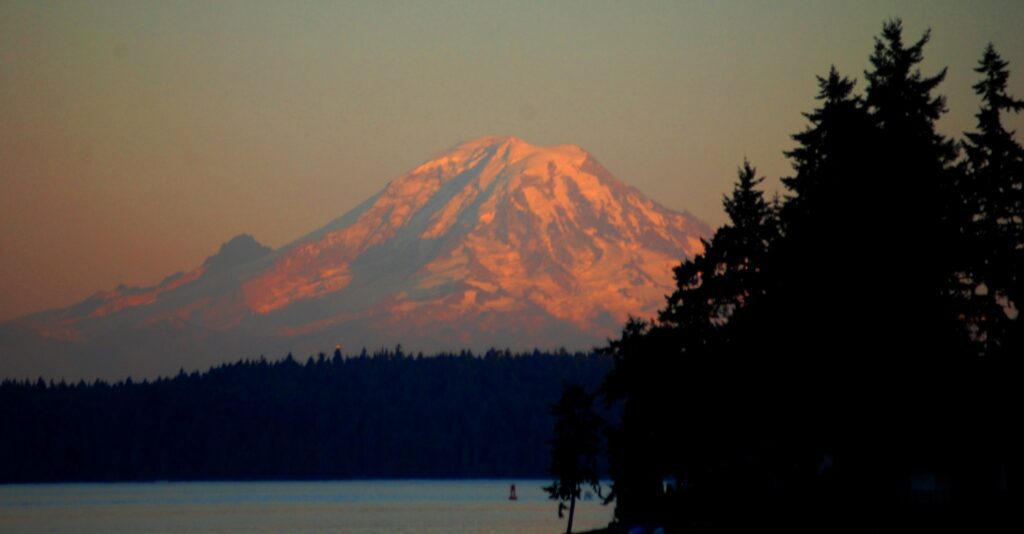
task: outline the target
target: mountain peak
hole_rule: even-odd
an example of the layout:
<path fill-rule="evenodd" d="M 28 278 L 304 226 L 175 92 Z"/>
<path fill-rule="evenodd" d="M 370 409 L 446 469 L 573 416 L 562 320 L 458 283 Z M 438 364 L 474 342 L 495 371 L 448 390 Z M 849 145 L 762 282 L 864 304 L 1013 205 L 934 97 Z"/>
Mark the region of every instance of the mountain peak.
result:
<path fill-rule="evenodd" d="M 306 236 L 273 252 L 245 233 L 230 240 L 200 266 L 149 288 L 123 288 L 28 323 L 28 339 L 40 339 L 49 351 L 55 339 L 67 344 L 69 361 L 88 363 L 77 356 L 86 352 L 110 359 L 109 332 L 130 330 L 137 333 L 116 350 L 126 366 L 144 352 L 155 367 L 173 373 L 181 364 L 182 354 L 194 355 L 206 365 L 227 354 L 242 356 L 290 350 L 314 352 L 341 342 L 350 347 L 401 343 L 424 350 L 482 349 L 490 346 L 586 348 L 616 334 L 629 315 L 644 317 L 654 314 L 674 287 L 671 268 L 702 250 L 701 240 L 711 229 L 688 214 L 670 210 L 617 179 L 584 149 L 574 145 L 537 146 L 513 136 L 488 136 L 460 143 L 394 180 L 356 209 Z M 24 369 L 29 369 L 38 350 L 25 350 Z M 155 362 L 167 356 L 166 368 Z"/>
<path fill-rule="evenodd" d="M 269 253 L 273 250 L 261 244 L 250 234 L 243 233 L 222 244 L 218 252 L 204 261 L 204 266 L 207 272 L 213 272 L 227 269 L 256 259 Z"/>
<path fill-rule="evenodd" d="M 522 139 L 515 136 L 484 136 L 482 137 L 465 141 L 456 145 L 453 150 L 464 149 L 469 149 L 493 147 L 498 147 L 507 145 L 522 146 L 533 146 Z"/>
<path fill-rule="evenodd" d="M 545 175 L 552 164 L 557 167 L 579 167 L 592 157 L 587 151 L 576 145 L 567 144 L 550 146 L 537 146 L 515 136 L 486 136 L 458 144 L 439 155 L 428 160 L 412 171 L 410 175 L 414 176 L 437 171 L 449 176 L 456 175 L 480 164 L 485 166 L 483 174 L 497 175 L 501 170 L 512 167 L 520 174 Z"/>
<path fill-rule="evenodd" d="M 450 149 L 449 152 L 492 150 L 496 153 L 507 157 L 510 163 L 525 157 L 540 155 L 555 156 L 564 155 L 576 156 L 589 155 L 586 151 L 577 145 L 568 144 L 545 146 L 534 145 L 518 137 L 512 136 L 485 136 L 479 138 L 463 142 Z"/>

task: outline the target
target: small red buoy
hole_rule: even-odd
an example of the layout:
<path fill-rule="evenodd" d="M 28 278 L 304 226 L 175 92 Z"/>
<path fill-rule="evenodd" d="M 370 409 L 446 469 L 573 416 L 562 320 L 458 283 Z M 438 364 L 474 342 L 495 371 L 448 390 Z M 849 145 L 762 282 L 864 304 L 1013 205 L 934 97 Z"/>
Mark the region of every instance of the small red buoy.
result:
<path fill-rule="evenodd" d="M 516 488 L 515 484 L 511 484 L 510 489 L 510 494 L 508 499 L 511 501 L 517 501 Z"/>

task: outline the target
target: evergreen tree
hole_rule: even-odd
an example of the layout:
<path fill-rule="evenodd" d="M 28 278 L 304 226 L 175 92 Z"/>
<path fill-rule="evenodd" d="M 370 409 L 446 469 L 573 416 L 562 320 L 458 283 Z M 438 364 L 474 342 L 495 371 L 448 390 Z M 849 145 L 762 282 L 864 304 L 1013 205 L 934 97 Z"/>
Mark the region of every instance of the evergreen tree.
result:
<path fill-rule="evenodd" d="M 944 96 L 932 94 L 945 78 L 945 69 L 930 77 L 923 76 L 918 66 L 923 59 L 923 49 L 930 37 L 928 30 L 915 44 L 906 47 L 902 38 L 902 22 L 897 19 L 885 23 L 870 60 L 872 69 L 865 72 L 867 83 L 865 102 L 877 129 L 876 170 L 868 176 L 877 197 L 871 204 L 875 224 L 867 227 L 878 239 L 872 252 L 878 259 L 877 306 L 899 309 L 901 313 L 887 314 L 879 324 L 888 339 L 886 357 L 916 360 L 931 360 L 952 354 L 958 343 L 955 334 L 959 331 L 949 297 L 954 285 L 958 235 L 952 223 L 955 201 L 953 164 L 956 154 L 955 145 L 936 131 L 935 123 L 946 111 Z"/>
<path fill-rule="evenodd" d="M 874 172 L 872 156 L 878 148 L 871 145 L 876 133 L 862 99 L 853 92 L 855 82 L 840 75 L 833 66 L 826 78 L 818 77 L 820 107 L 804 115 L 810 123 L 805 130 L 792 137 L 799 145 L 787 153 L 797 174 L 782 179 L 788 195 L 780 211 L 780 225 L 784 234 L 773 260 L 780 289 L 779 297 L 772 305 L 776 315 L 801 317 L 805 336 L 786 336 L 795 341 L 827 332 L 834 340 L 843 339 L 844 343 L 852 337 L 836 332 L 837 328 L 863 327 L 864 319 L 871 312 L 850 305 L 863 298 L 873 284 L 869 274 L 876 258 L 866 253 L 880 237 L 865 229 L 865 221 L 872 220 L 871 201 L 879 192 L 870 190 L 870 183 L 865 177 Z M 800 312 L 814 309 L 821 313 L 807 314 Z"/>
<path fill-rule="evenodd" d="M 704 252 L 674 268 L 677 286 L 655 323 L 631 318 L 620 338 L 608 346 L 615 365 L 605 381 L 604 394 L 610 403 L 622 402 L 621 424 L 610 431 L 609 444 L 617 519 L 625 522 L 646 521 L 675 525 L 679 508 L 675 497 L 664 494 L 662 482 L 665 477 L 714 480 L 716 475 L 705 470 L 738 429 L 722 426 L 721 421 L 735 415 L 743 417 L 744 386 L 751 380 L 737 381 L 736 368 L 723 354 L 733 340 L 731 333 L 736 325 L 744 322 L 743 315 L 765 296 L 768 280 L 765 268 L 771 245 L 777 239 L 776 206 L 765 199 L 755 169 L 745 160 L 731 194 L 722 200 L 730 220 L 706 243 Z M 706 411 L 707 398 L 723 398 L 714 415 Z"/>
<path fill-rule="evenodd" d="M 965 133 L 964 147 L 966 155 L 964 170 L 965 208 L 961 219 L 962 231 L 970 244 L 969 255 L 970 263 L 964 267 L 965 295 L 975 302 L 969 320 L 982 354 L 997 358 L 1021 354 L 1024 349 L 1019 316 L 1024 300 L 1024 148 L 1015 140 L 1015 132 L 1005 130 L 1001 117 L 1004 112 L 1020 112 L 1024 107 L 1024 102 L 1007 94 L 1008 66 L 990 42 L 976 70 L 983 78 L 972 87 L 982 100 L 976 131 Z"/>
<path fill-rule="evenodd" d="M 1008 65 L 989 43 L 976 70 L 982 77 L 973 87 L 982 100 L 976 130 L 965 134 L 964 146 L 965 156 L 957 189 L 961 200 L 958 223 L 966 247 L 958 278 L 961 309 L 968 325 L 974 352 L 980 356 L 960 379 L 965 401 L 961 407 L 966 419 L 957 429 L 961 449 L 956 456 L 954 475 L 961 488 L 961 500 L 995 518 L 1003 517 L 1016 508 L 998 488 L 1008 488 L 1010 465 L 1019 465 L 1024 442 L 1005 422 L 1018 416 L 1015 407 L 1023 402 L 1018 384 L 1024 351 L 1024 330 L 1020 313 L 1024 294 L 1024 150 L 1002 123 L 1002 113 L 1022 111 L 1024 103 L 1007 93 Z"/>
<path fill-rule="evenodd" d="M 955 224 L 956 201 L 955 145 L 936 131 L 935 123 L 946 111 L 944 97 L 933 94 L 945 77 L 946 69 L 925 77 L 919 68 L 930 31 L 911 45 L 904 44 L 902 22 L 896 19 L 885 23 L 871 56 L 864 101 L 874 129 L 869 171 L 864 177 L 864 190 L 874 193 L 864 205 L 864 231 L 875 240 L 864 252 L 873 258 L 855 278 L 860 295 L 851 295 L 847 304 L 861 312 L 843 340 L 852 339 L 859 354 L 851 354 L 851 372 L 840 378 L 845 399 L 839 398 L 838 445 L 848 478 L 844 484 L 861 506 L 877 512 L 904 500 L 910 484 L 908 471 L 938 472 L 944 469 L 950 444 L 939 437 L 957 430 L 958 389 L 951 366 L 963 353 L 964 330 L 955 306 L 956 266 L 963 254 Z"/>
<path fill-rule="evenodd" d="M 873 148 L 868 144 L 873 134 L 863 99 L 854 93 L 855 81 L 840 75 L 833 65 L 826 77 L 818 77 L 819 92 L 816 98 L 820 103 L 820 107 L 804 115 L 810 123 L 807 129 L 792 136 L 799 146 L 785 153 L 790 159 L 797 175 L 781 179 L 788 193 L 780 215 L 787 234 L 819 231 L 824 222 L 828 229 L 822 234 L 831 234 L 840 229 L 834 225 L 844 222 L 852 209 L 863 209 L 867 197 L 859 192 Z M 836 210 L 843 212 L 837 216 Z"/>
<path fill-rule="evenodd" d="M 756 176 L 756 170 L 746 159 L 738 172 L 738 178 L 731 195 L 723 198 L 723 206 L 730 220 L 717 231 L 710 242 L 704 241 L 705 251 L 693 259 L 685 261 L 674 269 L 676 289 L 669 297 L 665 309 L 658 314 L 661 325 L 675 329 L 693 343 L 683 343 L 682 350 L 690 350 L 709 341 L 715 328 L 724 326 L 737 311 L 764 296 L 767 289 L 767 276 L 765 272 L 769 250 L 778 234 L 775 208 L 758 188 L 765 178 Z"/>
<path fill-rule="evenodd" d="M 551 485 L 544 488 L 551 498 L 559 501 L 558 513 L 561 518 L 566 507 L 565 501 L 569 501 L 568 510 L 567 533 L 571 533 L 575 510 L 576 500 L 580 497 L 583 485 L 590 486 L 599 496 L 601 492 L 597 463 L 601 421 L 593 406 L 593 397 L 578 385 L 564 385 L 561 397 L 552 407 L 552 413 L 555 419 L 550 472 L 555 479 Z"/>
<path fill-rule="evenodd" d="M 670 391 L 675 389 L 675 381 L 682 373 L 674 368 L 680 357 L 664 340 L 664 330 L 654 328 L 654 323 L 631 317 L 618 340 L 613 340 L 605 351 L 612 356 L 613 367 L 605 378 L 601 392 L 609 406 L 617 406 L 619 413 L 619 423 L 608 429 L 608 444 L 609 464 L 612 487 L 606 502 L 615 501 L 615 515 L 618 520 L 626 523 L 656 519 L 662 511 L 661 494 L 661 482 L 666 470 L 666 462 L 676 451 L 666 446 L 669 435 L 674 429 L 666 424 L 667 419 L 678 417 L 679 404 L 670 401 Z"/>
<path fill-rule="evenodd" d="M 775 396 L 776 412 L 785 414 L 774 431 L 798 464 L 814 466 L 826 457 L 842 457 L 852 435 L 856 437 L 854 413 L 865 409 L 863 385 L 874 381 L 878 368 L 867 364 L 877 350 L 877 338 L 866 333 L 873 331 L 879 315 L 880 260 L 872 253 L 890 221 L 878 220 L 872 205 L 883 192 L 873 190 L 871 176 L 877 172 L 877 130 L 861 97 L 854 92 L 855 83 L 832 67 L 826 77 L 818 77 L 818 107 L 804 115 L 810 124 L 793 138 L 798 146 L 787 153 L 796 174 L 781 179 L 787 191 L 779 216 L 783 234 L 773 252 L 771 270 L 776 288 L 756 324 L 768 344 L 747 348 L 775 356 L 769 373 L 779 392 Z M 822 499 L 826 497 L 819 488 L 814 497 Z"/>
<path fill-rule="evenodd" d="M 715 273 L 709 280 L 719 303 L 716 315 L 721 320 L 726 320 L 730 315 L 763 297 L 767 289 L 765 269 L 770 248 L 777 236 L 776 211 L 773 205 L 767 201 L 758 186 L 764 181 L 764 177 L 757 177 L 755 169 L 746 159 L 738 172 L 738 178 L 731 196 L 724 199 L 723 204 L 730 221 L 716 233 L 714 245 L 708 252 L 708 256 L 715 264 Z"/>

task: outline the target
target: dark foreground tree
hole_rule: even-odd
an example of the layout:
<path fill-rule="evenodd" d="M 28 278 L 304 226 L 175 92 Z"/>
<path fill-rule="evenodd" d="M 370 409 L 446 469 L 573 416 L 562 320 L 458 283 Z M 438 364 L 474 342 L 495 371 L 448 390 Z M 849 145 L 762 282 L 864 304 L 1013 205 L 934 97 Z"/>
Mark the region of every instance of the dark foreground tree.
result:
<path fill-rule="evenodd" d="M 1024 319 L 1020 315 L 1024 297 L 1024 149 L 1002 122 L 1003 113 L 1024 111 L 1024 102 L 1007 93 L 1008 65 L 989 43 L 976 70 L 982 77 L 973 87 L 981 99 L 976 130 L 965 134 L 963 145 L 966 157 L 959 176 L 960 208 L 958 221 L 967 248 L 958 274 L 960 303 L 972 345 L 973 364 L 961 381 L 970 402 L 962 407 L 967 423 L 958 428 L 957 439 L 961 444 L 953 480 L 961 487 L 960 499 L 987 517 L 1001 517 L 1000 513 L 1018 508 L 1018 504 L 1009 502 L 1007 489 L 1012 487 L 1011 473 L 1019 468 L 1024 442 L 1016 428 L 1005 423 L 1019 418 L 1019 406 L 1023 403 L 1020 382 L 1024 352 Z"/>
<path fill-rule="evenodd" d="M 601 419 L 595 411 L 593 404 L 593 396 L 577 385 L 565 385 L 561 397 L 552 407 L 552 413 L 555 419 L 550 473 L 555 479 L 551 485 L 544 488 L 552 500 L 559 500 L 558 514 L 562 517 L 568 500 L 568 514 L 567 533 L 571 532 L 575 510 L 576 500 L 580 497 L 583 486 L 590 486 L 600 497 L 601 493 L 598 468 Z"/>
<path fill-rule="evenodd" d="M 963 175 L 965 195 L 964 209 L 960 220 L 962 231 L 971 245 L 968 256 L 970 260 L 963 268 L 964 295 L 973 302 L 967 318 L 981 355 L 1001 359 L 1024 353 L 1019 316 L 1024 303 L 1024 149 L 1002 123 L 1002 113 L 1024 111 L 1024 101 L 1015 98 L 1007 93 L 1008 63 L 1000 57 L 993 45 L 989 43 L 976 70 L 983 78 L 972 87 L 982 100 L 976 131 L 965 133 L 964 147 L 966 156 Z"/>
<path fill-rule="evenodd" d="M 729 492 L 727 446 L 750 441 L 745 422 L 752 412 L 744 400 L 756 371 L 749 370 L 741 376 L 736 373 L 742 365 L 721 355 L 728 353 L 743 356 L 736 351 L 734 329 L 767 293 L 767 254 L 777 235 L 776 206 L 764 198 L 755 168 L 745 161 L 739 170 L 733 190 L 722 202 L 730 220 L 706 243 L 704 252 L 675 268 L 676 288 L 655 323 L 633 318 L 608 349 L 615 364 L 602 389 L 607 403 L 621 407 L 621 423 L 609 431 L 609 452 L 617 519 L 624 524 L 674 525 L 680 521 L 677 512 L 692 500 L 682 492 L 667 492 L 665 481 L 685 481 L 703 496 Z"/>

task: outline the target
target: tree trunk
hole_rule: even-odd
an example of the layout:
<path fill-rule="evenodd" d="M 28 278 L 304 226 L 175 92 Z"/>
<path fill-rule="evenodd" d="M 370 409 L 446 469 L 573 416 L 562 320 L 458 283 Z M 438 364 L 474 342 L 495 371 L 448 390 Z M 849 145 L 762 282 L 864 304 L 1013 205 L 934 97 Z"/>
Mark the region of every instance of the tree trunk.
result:
<path fill-rule="evenodd" d="M 571 534 L 574 515 L 575 503 L 576 497 L 574 493 L 571 497 L 570 503 L 569 514 L 568 519 L 567 534 Z"/>

